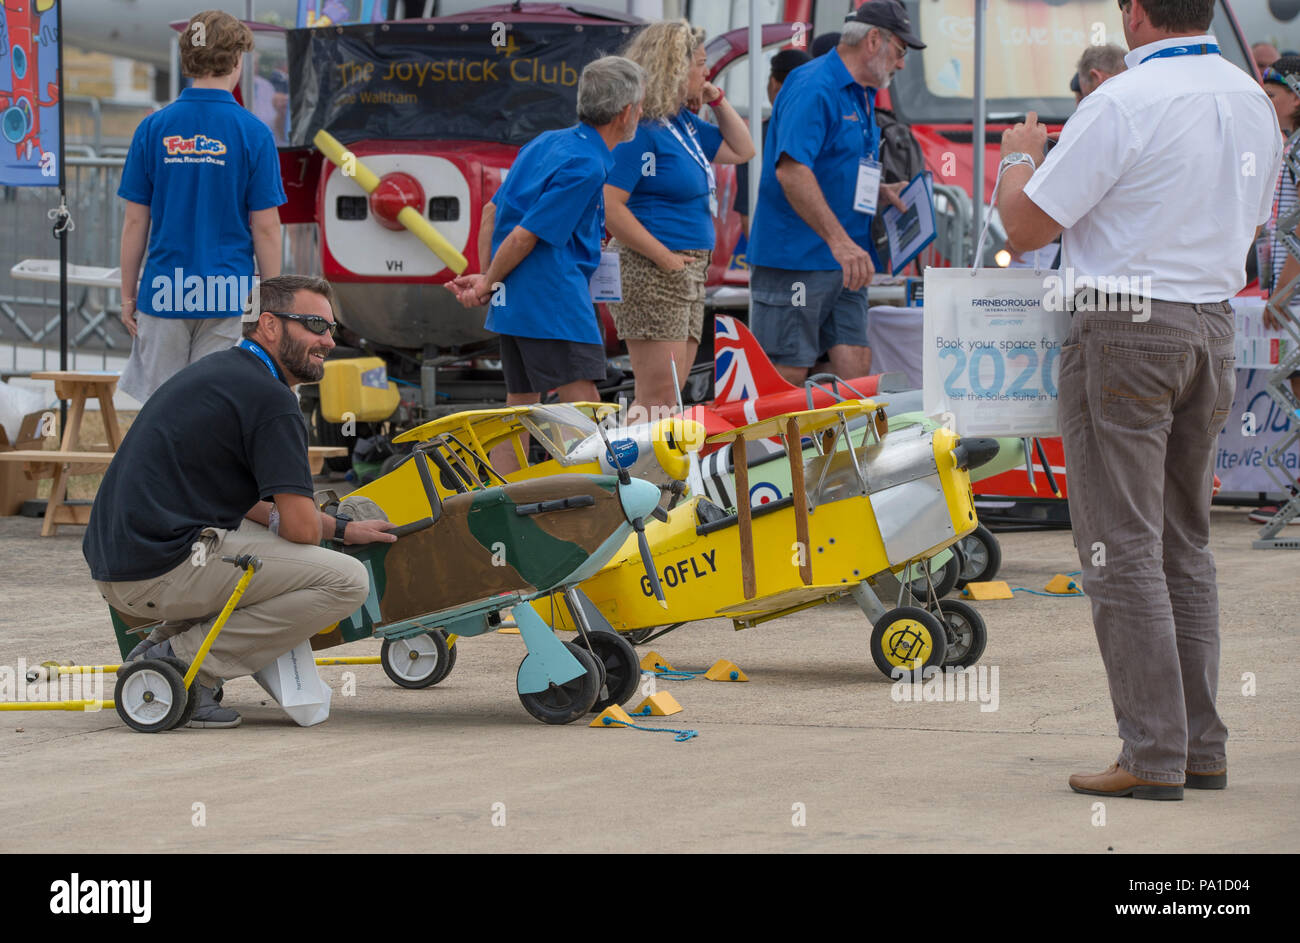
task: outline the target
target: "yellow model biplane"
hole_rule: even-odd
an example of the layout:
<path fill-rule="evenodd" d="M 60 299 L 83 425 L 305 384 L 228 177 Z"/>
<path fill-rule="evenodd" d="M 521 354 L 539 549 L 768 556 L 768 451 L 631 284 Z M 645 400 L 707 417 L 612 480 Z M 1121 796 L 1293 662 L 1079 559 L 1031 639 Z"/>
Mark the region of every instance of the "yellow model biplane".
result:
<path fill-rule="evenodd" d="M 936 599 L 928 561 L 977 527 L 968 471 L 993 458 L 998 448 L 995 439 L 962 439 L 947 429 L 914 426 L 891 433 L 881 405 L 865 399 L 776 417 L 711 437 L 708 444 L 730 443 L 735 457 L 736 493 L 748 494 L 747 442 L 779 435 L 785 438 L 792 493 L 758 508 L 741 501 L 730 515 L 700 497 L 692 497 L 671 510 L 665 522 L 650 522 L 646 528 L 667 606 L 659 607 L 649 578 L 625 545 L 600 572 L 581 583 L 580 592 L 618 632 L 662 627 L 658 635 L 691 621 L 725 616 L 739 630 L 849 595 L 873 623 L 870 646 L 875 663 L 887 676 L 932 666 L 973 664 L 981 655 L 987 638 L 983 618 L 966 603 Z M 873 417 L 862 445 L 853 447 L 848 422 L 864 415 Z M 919 563 L 926 599 L 914 599 L 909 583 L 898 579 Z M 534 601 L 538 613 L 548 613 L 553 603 L 564 627 L 573 627 L 556 599 Z M 815 456 L 805 462 L 801 441 L 811 436 L 816 445 Z M 886 607 L 881 594 L 895 603 Z"/>
<path fill-rule="evenodd" d="M 732 514 L 695 492 L 683 500 L 674 482 L 687 474 L 700 434 L 678 418 L 607 434 L 600 423 L 613 417 L 614 407 L 593 405 L 534 406 L 456 414 L 409 432 L 441 469 L 440 488 L 468 492 L 510 479 L 579 470 L 658 478 L 670 505 L 575 591 L 533 601 L 535 611 L 561 628 L 578 628 L 577 619 L 598 620 L 623 633 L 668 632 L 688 622 L 722 616 L 741 629 L 849 595 L 872 622 L 871 650 L 875 663 L 886 675 L 932 666 L 973 664 L 983 652 L 987 630 L 977 611 L 963 602 L 939 600 L 929 574 L 929 561 L 977 527 L 968 471 L 992 459 L 999 447 L 994 439 L 960 439 L 949 430 L 916 425 L 890 432 L 881 403 L 854 399 L 829 407 L 776 417 L 712 437 L 710 444 L 729 443 L 735 458 L 736 494 L 749 493 L 746 443 L 777 436 L 786 440 L 792 493 L 755 509 L 743 502 Z M 373 497 L 401 524 L 404 495 L 411 496 L 410 516 L 421 514 L 418 486 L 402 482 L 402 467 L 355 493 Z M 522 468 L 503 476 L 494 470 L 488 453 L 505 443 Z M 865 418 L 868 432 L 850 437 L 849 424 Z"/>

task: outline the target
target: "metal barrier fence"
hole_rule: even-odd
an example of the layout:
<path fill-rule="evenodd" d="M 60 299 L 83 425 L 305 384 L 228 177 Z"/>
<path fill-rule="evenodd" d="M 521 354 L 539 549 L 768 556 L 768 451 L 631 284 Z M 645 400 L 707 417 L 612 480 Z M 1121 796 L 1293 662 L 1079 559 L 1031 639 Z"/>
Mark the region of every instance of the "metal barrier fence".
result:
<path fill-rule="evenodd" d="M 48 213 L 58 205 L 57 188 L 2 188 L 0 196 L 4 210 L 0 231 L 0 344 L 43 348 L 41 368 L 57 368 L 59 335 L 59 285 L 13 279 L 9 267 L 25 258 L 58 258 L 59 249 Z M 125 160 L 119 157 L 85 156 L 90 148 L 69 144 L 65 150 L 68 205 L 74 227 L 68 238 L 69 264 L 117 267 L 124 204 L 115 195 Z M 110 353 L 125 354 L 130 350 L 130 338 L 117 318 L 121 300 L 116 290 L 69 285 L 69 347 L 98 352 L 102 370 Z M 0 361 L 0 369 L 17 370 L 18 351 L 12 347 L 9 365 Z"/>
<path fill-rule="evenodd" d="M 59 284 L 12 278 L 10 268 L 24 259 L 57 259 L 59 250 L 47 213 L 58 205 L 57 188 L 0 188 L 0 359 L 0 373 L 19 373 L 37 369 L 56 369 L 59 364 Z M 125 158 L 96 156 L 89 146 L 68 144 L 66 150 L 68 204 L 74 227 L 68 238 L 69 264 L 113 268 L 118 267 L 124 202 L 116 196 Z M 68 364 L 79 369 L 110 369 L 110 357 L 117 364 L 130 353 L 131 339 L 120 321 L 120 293 L 118 289 L 69 284 L 69 348 L 76 359 Z M 312 224 L 283 226 L 283 272 L 321 274 L 316 227 Z"/>
<path fill-rule="evenodd" d="M 67 145 L 65 149 L 70 155 L 72 146 L 89 148 L 91 153 L 84 156 L 117 157 L 125 156 L 135 129 L 142 119 L 160 107 L 157 103 L 124 100 L 82 95 L 66 95 L 62 100 Z"/>

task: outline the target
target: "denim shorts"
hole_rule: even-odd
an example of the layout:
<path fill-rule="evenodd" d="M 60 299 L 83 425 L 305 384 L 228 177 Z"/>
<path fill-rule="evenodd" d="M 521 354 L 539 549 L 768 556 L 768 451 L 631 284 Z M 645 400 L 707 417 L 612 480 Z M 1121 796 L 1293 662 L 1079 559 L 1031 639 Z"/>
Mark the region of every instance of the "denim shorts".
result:
<path fill-rule="evenodd" d="M 827 350 L 837 345 L 868 346 L 866 289 L 850 290 L 843 288 L 843 271 L 792 270 L 755 266 L 750 270 L 751 330 L 774 364 L 811 368 Z"/>

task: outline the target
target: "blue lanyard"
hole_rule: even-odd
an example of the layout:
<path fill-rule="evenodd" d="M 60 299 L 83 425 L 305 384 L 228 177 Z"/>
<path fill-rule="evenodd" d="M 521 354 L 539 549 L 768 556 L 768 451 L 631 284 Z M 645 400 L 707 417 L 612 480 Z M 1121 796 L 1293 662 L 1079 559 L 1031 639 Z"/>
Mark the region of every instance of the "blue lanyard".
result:
<path fill-rule="evenodd" d="M 258 343 L 246 338 L 241 340 L 237 346 L 252 353 L 265 364 L 275 378 L 283 382 L 284 378 L 277 366 L 267 352 Z"/>
<path fill-rule="evenodd" d="M 1169 47 L 1147 56 L 1141 60 L 1140 65 L 1153 59 L 1164 58 L 1169 58 L 1190 55 L 1220 54 L 1220 47 L 1216 44 L 1202 43 L 1193 45 Z"/>
<path fill-rule="evenodd" d="M 874 145 L 875 137 L 873 116 L 874 110 L 873 106 L 859 86 L 855 84 L 849 93 L 852 99 L 855 112 L 861 122 L 865 148 L 867 152 L 864 156 L 873 159 L 878 159 Z M 867 108 L 865 117 L 863 113 L 862 103 L 865 103 Z M 859 94 L 861 98 L 861 104 L 859 100 Z"/>
<path fill-rule="evenodd" d="M 676 116 L 664 120 L 664 124 L 670 132 L 686 152 L 702 170 L 705 176 L 707 189 L 711 195 L 716 191 L 716 181 L 713 169 L 703 150 L 693 125 L 686 121 L 683 127 L 678 124 L 681 113 Z M 682 134 L 682 130 L 687 134 L 685 138 Z"/>

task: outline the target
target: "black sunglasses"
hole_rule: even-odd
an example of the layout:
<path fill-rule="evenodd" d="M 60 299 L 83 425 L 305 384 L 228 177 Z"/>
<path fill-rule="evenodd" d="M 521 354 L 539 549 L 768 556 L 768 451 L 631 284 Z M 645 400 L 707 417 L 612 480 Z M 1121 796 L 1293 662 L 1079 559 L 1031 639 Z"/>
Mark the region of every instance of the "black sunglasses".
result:
<path fill-rule="evenodd" d="M 272 314 L 283 319 L 292 320 L 302 324 L 305 328 L 314 334 L 324 336 L 327 332 L 332 338 L 337 337 L 337 324 L 319 315 L 309 315 L 271 311 Z"/>

